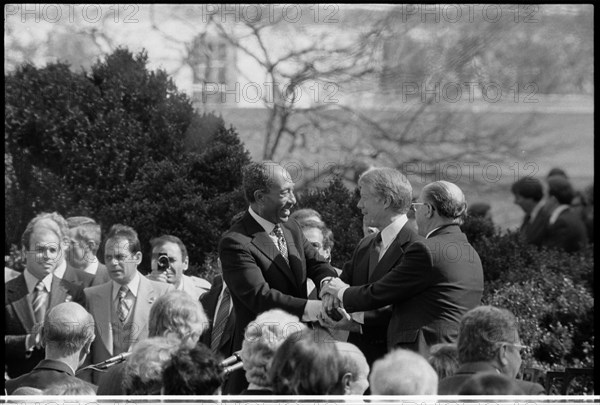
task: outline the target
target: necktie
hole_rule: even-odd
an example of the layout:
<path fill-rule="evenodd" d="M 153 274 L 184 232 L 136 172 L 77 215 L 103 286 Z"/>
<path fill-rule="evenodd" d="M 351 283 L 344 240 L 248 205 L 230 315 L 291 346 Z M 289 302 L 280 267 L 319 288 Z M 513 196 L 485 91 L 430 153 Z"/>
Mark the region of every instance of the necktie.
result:
<path fill-rule="evenodd" d="M 214 353 L 217 351 L 229 316 L 229 311 L 231 304 L 231 299 L 229 291 L 227 287 L 225 287 L 222 297 L 221 303 L 219 307 L 215 321 L 213 330 L 211 338 L 211 349 Z"/>
<path fill-rule="evenodd" d="M 286 242 L 281 227 L 278 223 L 273 230 L 273 234 L 277 237 L 277 242 L 278 248 L 281 254 L 287 263 L 289 264 L 287 247 Z"/>
<path fill-rule="evenodd" d="M 120 287 L 118 294 L 118 300 L 117 311 L 120 321 L 123 322 L 125 321 L 129 313 L 130 309 L 130 305 L 126 298 L 128 291 L 128 286 L 124 285 Z"/>
<path fill-rule="evenodd" d="M 374 239 L 372 243 L 373 243 L 371 248 L 369 262 L 369 278 L 370 278 L 379 260 L 380 253 L 381 249 L 381 243 L 382 241 L 381 232 L 379 232 Z"/>
<path fill-rule="evenodd" d="M 35 287 L 35 293 L 32 306 L 33 306 L 34 315 L 36 323 L 40 323 L 44 321 L 45 314 L 47 307 L 48 297 L 48 293 L 43 282 L 39 281 Z"/>

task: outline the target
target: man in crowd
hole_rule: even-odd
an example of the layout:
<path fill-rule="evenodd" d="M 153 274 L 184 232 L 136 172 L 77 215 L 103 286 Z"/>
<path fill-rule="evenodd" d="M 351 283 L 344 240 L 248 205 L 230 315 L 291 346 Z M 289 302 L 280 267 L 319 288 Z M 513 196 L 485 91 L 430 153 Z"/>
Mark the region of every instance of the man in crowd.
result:
<path fill-rule="evenodd" d="M 324 292 L 333 295 L 342 302 L 347 312 L 354 312 L 379 308 L 392 304 L 393 310 L 387 333 L 388 350 L 397 347 L 418 351 L 426 358 L 429 354 L 429 347 L 436 343 L 456 341 L 458 334 L 458 327 L 461 317 L 470 309 L 480 304 L 483 290 L 483 271 L 480 258 L 458 226 L 468 207 L 463 193 L 455 184 L 444 181 L 436 181 L 424 187 L 417 202 L 413 203 L 419 232 L 426 239 L 417 241 L 408 246 L 400 262 L 376 282 L 351 287 L 340 279 L 333 279 L 323 288 Z"/>
<path fill-rule="evenodd" d="M 438 377 L 435 371 L 425 358 L 419 354 L 408 350 L 400 349 L 395 349 L 374 363 L 372 372 L 369 379 L 372 395 L 436 395 L 438 386 Z"/>
<path fill-rule="evenodd" d="M 548 221 L 548 228 L 545 237 L 542 241 L 542 245 L 552 249 L 560 249 L 570 253 L 580 250 L 587 244 L 587 233 L 585 224 L 581 218 L 581 214 L 576 212 L 571 205 L 575 193 L 568 179 L 562 176 L 552 176 L 547 179 L 548 185 L 548 199 L 554 201 L 555 208 L 551 211 Z"/>
<path fill-rule="evenodd" d="M 353 254 L 351 261 L 345 264 L 340 280 L 352 286 L 360 286 L 378 281 L 400 263 L 408 246 L 415 241 L 423 239 L 408 225 L 407 213 L 411 206 L 412 198 L 412 187 L 407 178 L 398 170 L 389 168 L 371 168 L 362 174 L 358 182 L 360 193 L 358 207 L 362 212 L 366 226 L 377 228 L 378 232 L 367 236 L 360 241 Z M 334 327 L 350 329 L 348 341 L 355 344 L 365 355 L 370 366 L 387 352 L 388 346 L 386 336 L 392 312 L 392 306 L 388 305 L 371 311 L 354 313 L 352 322 L 343 319 L 334 325 L 327 324 Z"/>
<path fill-rule="evenodd" d="M 140 274 L 137 267 L 141 262 L 142 256 L 141 248 L 137 233 L 133 228 L 119 224 L 112 226 L 108 233 L 104 251 L 106 267 L 111 281 L 97 286 L 90 287 L 85 289 L 89 311 L 94 317 L 96 324 L 96 338 L 92 347 L 92 363 L 97 363 L 124 352 L 128 351 L 131 345 L 148 336 L 148 318 L 151 306 L 158 297 L 173 289 L 172 285 L 149 280 Z M 99 376 L 95 372 L 92 377 L 92 381 L 96 382 Z"/>
<path fill-rule="evenodd" d="M 41 331 L 41 338 L 45 346 L 45 359 L 39 362 L 32 371 L 17 378 L 6 382 L 6 388 L 8 395 L 20 387 L 30 387 L 42 390 L 55 385 L 80 381 L 75 375 L 76 370 L 82 365 L 90 349 L 94 336 L 94 321 L 91 315 L 79 304 L 72 302 L 66 302 L 57 305 L 49 311 Z"/>
<path fill-rule="evenodd" d="M 476 373 L 489 372 L 500 373 L 514 379 L 519 371 L 521 364 L 521 350 L 527 348 L 520 343 L 517 320 L 510 311 L 492 306 L 479 306 L 467 312 L 461 321 L 458 342 L 459 367 L 455 374 L 440 381 L 438 391 L 439 395 L 456 395 L 459 391 L 461 385 Z M 514 380 L 526 395 L 537 395 L 544 394 L 544 389 L 540 384 L 519 380 Z"/>
<path fill-rule="evenodd" d="M 304 322 L 317 321 L 317 317 L 322 309 L 321 301 L 307 299 L 306 277 L 312 279 L 318 287 L 325 277 L 334 277 L 338 274 L 306 239 L 295 221 L 288 221 L 292 208 L 296 202 L 293 191 L 294 185 L 288 172 L 281 165 L 271 162 L 262 162 L 249 164 L 243 171 L 243 185 L 245 196 L 249 204 L 248 212 L 226 232 L 219 244 L 219 254 L 223 269 L 223 278 L 230 290 L 236 314 L 236 322 L 233 349 L 238 351 L 241 347 L 245 327 L 260 313 L 273 308 L 280 308 L 299 317 Z M 246 387 L 242 385 L 238 391 L 233 393 L 238 393 Z"/>
<path fill-rule="evenodd" d="M 63 227 L 59 224 L 65 220 L 58 213 L 42 213 L 29 222 L 21 238 L 23 254 L 26 258 L 26 268 L 23 273 L 5 284 L 5 353 L 6 369 L 9 377 L 14 378 L 29 371 L 44 358 L 44 350 L 40 340 L 39 327 L 45 319 L 47 311 L 61 303 L 71 300 L 85 306 L 85 298 L 82 287 L 57 277 L 53 275 L 58 265 L 63 263 L 65 240 Z"/>
<path fill-rule="evenodd" d="M 341 358 L 342 367 L 344 372 L 344 376 L 343 378 L 345 395 L 363 395 L 369 386 L 368 378 L 370 370 L 367 360 L 362 351 L 355 345 L 351 343 L 336 341 L 335 343 Z"/>
<path fill-rule="evenodd" d="M 529 177 L 525 177 L 520 179 L 512 185 L 511 190 L 514 196 L 514 203 L 520 206 L 525 214 L 522 224 L 518 231 L 523 237 L 526 243 L 541 246 L 542 242 L 546 236 L 550 213 L 556 204 L 554 201 L 547 201 L 544 197 L 544 190 L 541 181 L 535 178 Z"/>
<path fill-rule="evenodd" d="M 68 237 L 70 240 L 70 244 L 67 256 L 67 267 L 66 274 L 72 274 L 77 279 L 81 281 L 84 287 L 106 283 L 110 280 L 105 266 L 98 261 L 97 254 L 101 241 L 101 227 L 92 218 L 80 216 L 67 218 L 68 229 Z"/>
<path fill-rule="evenodd" d="M 183 243 L 180 238 L 172 235 L 163 235 L 150 241 L 152 249 L 151 258 L 151 273 L 147 276 L 152 280 L 172 284 L 177 290 L 187 292 L 193 299 L 198 300 L 200 296 L 210 290 L 211 285 L 208 281 L 198 277 L 187 276 L 182 273 L 188 269 L 189 262 L 188 253 L 186 247 Z M 159 266 L 158 259 L 162 256 L 166 256 L 169 264 L 166 268 Z"/>

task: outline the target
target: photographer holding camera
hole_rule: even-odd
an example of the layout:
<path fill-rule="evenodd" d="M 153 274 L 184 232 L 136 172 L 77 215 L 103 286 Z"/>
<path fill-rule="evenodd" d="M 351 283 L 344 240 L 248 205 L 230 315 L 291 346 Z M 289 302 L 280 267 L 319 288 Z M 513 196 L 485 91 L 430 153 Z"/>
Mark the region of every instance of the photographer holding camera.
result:
<path fill-rule="evenodd" d="M 171 235 L 163 235 L 150 241 L 152 247 L 151 258 L 151 272 L 147 277 L 152 280 L 171 284 L 178 290 L 188 293 L 193 299 L 198 300 L 201 295 L 210 290 L 211 284 L 206 280 L 196 277 L 183 275 L 183 272 L 188 269 L 188 255 L 186 247 L 178 237 Z"/>

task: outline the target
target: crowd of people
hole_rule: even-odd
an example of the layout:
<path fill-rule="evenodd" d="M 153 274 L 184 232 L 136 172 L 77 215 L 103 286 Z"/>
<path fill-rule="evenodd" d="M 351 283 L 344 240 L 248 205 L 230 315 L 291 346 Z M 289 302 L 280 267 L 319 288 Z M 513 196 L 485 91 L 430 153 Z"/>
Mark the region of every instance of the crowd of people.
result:
<path fill-rule="evenodd" d="M 145 276 L 138 267 L 142 260 L 141 244 L 134 228 L 115 223 L 102 242 L 100 225 L 88 217 L 63 218 L 59 213 L 41 213 L 28 223 L 21 241 L 27 264 L 22 273 L 5 273 L 5 385 L 7 394 L 74 395 L 336 395 L 543 394 L 543 386 L 515 379 L 521 366 L 521 343 L 515 316 L 505 309 L 481 305 L 484 278 L 481 260 L 459 227 L 469 208 L 464 193 L 456 184 L 439 180 L 426 185 L 415 200 L 409 180 L 397 169 L 372 167 L 361 175 L 358 183 L 365 236 L 357 245 L 351 259 L 340 269 L 331 266 L 334 236 L 317 211 L 306 209 L 291 211 L 296 203 L 292 178 L 282 165 L 261 161 L 243 168 L 243 186 L 249 209 L 235 216 L 219 243 L 220 274 L 211 282 L 184 274 L 190 264 L 185 244 L 175 235 L 161 235 L 151 240 L 151 272 Z M 575 196 L 565 176 L 550 175 L 548 197 L 543 198 L 541 182 L 529 178 L 513 184 L 514 201 L 527 213 L 521 231 L 526 242 L 573 251 L 582 247 L 587 232 L 579 214 L 569 205 Z M 96 255 L 103 242 L 104 265 Z M 568 236 L 556 238 L 557 228 Z"/>

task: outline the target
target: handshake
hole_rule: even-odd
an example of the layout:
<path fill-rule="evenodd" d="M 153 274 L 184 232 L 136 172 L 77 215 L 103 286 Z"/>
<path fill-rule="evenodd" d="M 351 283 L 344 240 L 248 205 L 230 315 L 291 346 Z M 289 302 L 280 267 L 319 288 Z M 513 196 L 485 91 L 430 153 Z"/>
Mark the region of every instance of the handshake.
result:
<path fill-rule="evenodd" d="M 338 297 L 338 292 L 343 288 L 350 286 L 338 278 L 333 278 L 325 283 L 319 295 L 322 301 L 322 311 L 330 318 L 337 323 L 343 319 L 347 321 L 351 321 L 351 317 L 345 310 L 342 303 Z"/>

